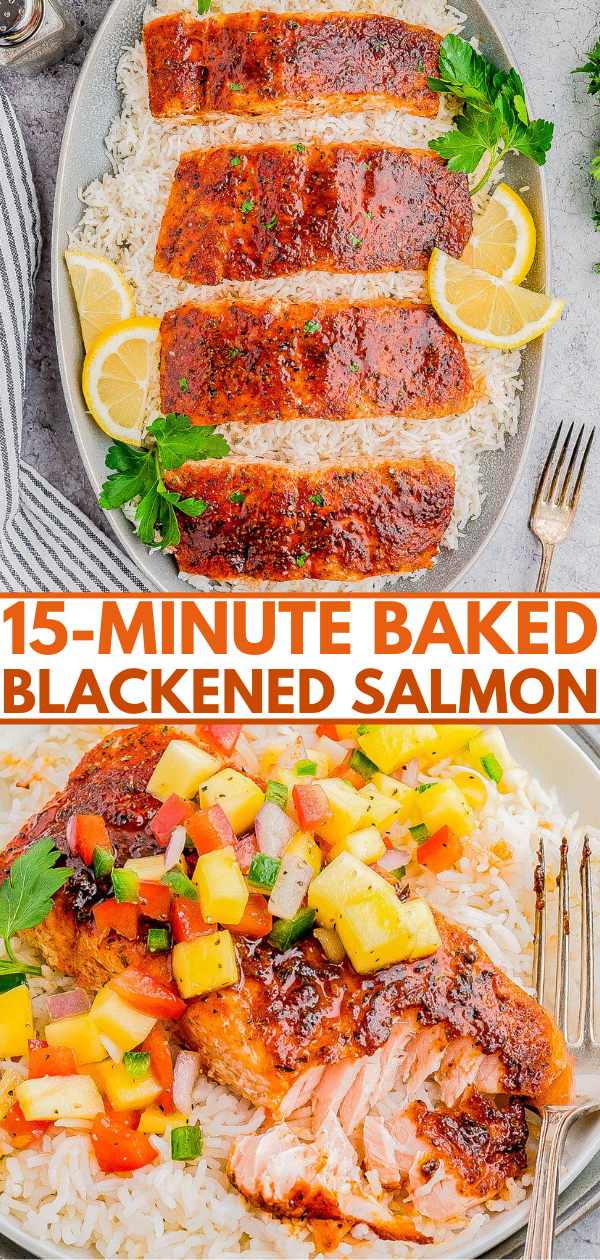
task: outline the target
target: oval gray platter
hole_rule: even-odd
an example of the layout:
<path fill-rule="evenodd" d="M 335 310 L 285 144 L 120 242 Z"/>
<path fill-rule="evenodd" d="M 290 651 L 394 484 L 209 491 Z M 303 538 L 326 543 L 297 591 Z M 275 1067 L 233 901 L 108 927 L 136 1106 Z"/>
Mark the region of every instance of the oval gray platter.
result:
<path fill-rule="evenodd" d="M 121 52 L 141 35 L 144 0 L 114 0 L 91 46 L 74 92 L 64 132 L 56 186 L 52 246 L 52 273 L 54 317 L 62 382 L 73 429 L 84 465 L 96 494 L 100 493 L 109 441 L 86 411 L 81 386 L 83 351 L 78 318 L 63 255 L 68 243 L 68 232 L 75 230 L 83 209 L 77 190 L 111 169 L 103 142 L 111 122 L 122 106 L 114 75 Z M 457 550 L 443 550 L 434 568 L 411 582 L 408 589 L 415 592 L 450 590 L 464 577 L 498 527 L 515 489 L 527 455 L 539 398 L 544 358 L 543 337 L 524 349 L 522 363 L 521 417 L 517 433 L 508 438 L 504 452 L 486 452 L 480 457 L 483 506 L 479 519 L 470 522 Z M 546 188 L 543 171 L 525 158 L 512 154 L 505 161 L 504 178 L 513 188 L 529 185 L 526 199 L 535 221 L 538 240 L 536 259 L 527 284 L 537 291 L 549 287 L 549 232 Z M 106 513 L 119 540 L 151 584 L 157 590 L 184 593 L 188 587 L 180 581 L 174 559 L 159 552 L 149 554 L 120 510 Z M 485 55 L 503 69 L 515 64 L 505 40 L 477 0 L 464 0 L 460 7 L 467 15 L 465 37 L 479 36 Z M 391 589 L 407 589 L 402 579 L 389 585 Z"/>

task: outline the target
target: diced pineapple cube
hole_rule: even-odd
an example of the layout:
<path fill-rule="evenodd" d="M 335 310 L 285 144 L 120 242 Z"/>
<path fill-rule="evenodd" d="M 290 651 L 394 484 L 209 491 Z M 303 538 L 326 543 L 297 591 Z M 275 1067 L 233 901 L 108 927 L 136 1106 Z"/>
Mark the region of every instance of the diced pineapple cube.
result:
<path fill-rule="evenodd" d="M 506 772 L 512 769 L 514 765 L 514 761 L 509 751 L 501 731 L 495 726 L 490 726 L 469 743 L 470 764 L 480 772 L 487 773 L 489 778 L 496 777 L 489 773 L 484 761 L 486 757 L 493 757 L 498 763 L 502 771 Z M 502 793 L 504 786 L 501 777 L 497 785 Z"/>
<path fill-rule="evenodd" d="M 158 854 L 135 859 L 127 859 L 124 865 L 124 869 L 133 870 L 138 876 L 140 881 L 149 882 L 160 882 L 165 873 L 164 858 L 164 851 Z"/>
<path fill-rule="evenodd" d="M 367 803 L 357 831 L 373 825 L 383 834 L 397 819 L 398 810 L 392 798 L 379 792 L 375 785 L 369 783 L 359 790 L 359 794 L 364 797 Z"/>
<path fill-rule="evenodd" d="M 441 946 L 441 940 L 428 903 L 420 898 L 405 902 L 385 896 L 378 889 L 364 900 L 349 903 L 342 908 L 341 917 L 337 931 L 356 972 L 363 974 L 404 961 L 412 961 L 432 954 Z"/>
<path fill-rule="evenodd" d="M 124 1052 L 133 1049 L 145 1040 L 156 1022 L 155 1018 L 138 1012 L 129 1002 L 106 985 L 98 993 L 91 1007 L 90 1016 L 100 1035 L 108 1037 Z"/>
<path fill-rule="evenodd" d="M 336 726 L 337 737 L 339 741 L 346 740 L 357 740 L 357 725 L 345 724 L 335 724 Z"/>
<path fill-rule="evenodd" d="M 179 1112 L 167 1114 L 158 1107 L 151 1106 L 142 1112 L 138 1127 L 139 1132 L 163 1136 L 169 1127 L 181 1127 L 188 1124 L 188 1118 Z"/>
<path fill-rule="evenodd" d="M 199 793 L 199 799 L 202 809 L 208 809 L 217 803 L 221 806 L 235 832 L 239 835 L 251 828 L 258 812 L 264 802 L 264 794 L 251 779 L 234 769 L 223 769 L 209 779 L 202 786 Z"/>
<path fill-rule="evenodd" d="M 286 770 L 278 770 L 275 774 L 275 764 L 285 747 L 285 744 L 268 744 L 265 749 L 261 765 L 260 776 L 261 780 L 266 781 L 271 778 L 276 778 L 281 782 L 285 782 L 289 788 L 299 781 L 302 782 L 302 776 L 297 776 L 292 769 Z M 330 760 L 326 751 L 308 748 L 305 756 L 300 760 L 307 760 L 316 763 L 316 769 L 313 777 L 320 778 L 326 777 L 330 768 Z M 291 776 L 289 781 L 285 776 Z"/>
<path fill-rule="evenodd" d="M 144 1080 L 134 1080 L 128 1073 L 122 1063 L 116 1063 L 107 1058 L 98 1068 L 94 1076 L 97 1085 L 107 1097 L 112 1107 L 119 1111 L 131 1109 L 140 1110 L 152 1104 L 162 1092 L 162 1087 L 151 1072 Z"/>
<path fill-rule="evenodd" d="M 0 994 L 0 1059 L 6 1059 L 27 1054 L 28 1048 L 28 1040 L 34 1036 L 34 1029 L 31 1002 L 28 985 L 24 982 Z"/>
<path fill-rule="evenodd" d="M 433 747 L 426 759 L 426 765 L 433 765 L 451 756 L 462 748 L 466 748 L 470 741 L 478 736 L 481 732 L 481 727 L 473 725 L 435 725 L 437 737 Z"/>
<path fill-rule="evenodd" d="M 348 852 L 365 864 L 370 865 L 377 861 L 386 852 L 386 847 L 376 826 L 368 826 L 363 829 L 353 832 L 338 842 L 330 851 L 329 857 L 331 861 L 342 852 Z"/>
<path fill-rule="evenodd" d="M 237 961 L 233 940 L 229 931 L 225 930 L 174 945 L 172 953 L 172 961 L 173 973 L 180 995 L 186 999 L 237 983 L 239 976 Z"/>
<path fill-rule="evenodd" d="M 241 920 L 250 895 L 238 863 L 232 845 L 199 856 L 193 876 L 193 882 L 197 886 L 202 914 L 207 923 L 219 922 L 235 925 Z"/>
<path fill-rule="evenodd" d="M 184 740 L 172 740 L 165 749 L 149 781 L 146 789 L 149 794 L 164 802 L 174 793 L 184 799 L 190 799 L 195 796 L 200 785 L 218 770 L 221 762 L 204 749 Z"/>
<path fill-rule="evenodd" d="M 51 1047 L 65 1047 L 73 1050 L 78 1065 L 95 1062 L 99 1062 L 106 1058 L 106 1051 L 100 1040 L 98 1030 L 95 1023 L 89 1015 L 77 1015 L 51 1022 L 46 1027 L 44 1036 Z"/>
<path fill-rule="evenodd" d="M 346 835 L 358 827 L 365 811 L 365 801 L 358 791 L 343 779 L 325 779 L 320 781 L 320 785 L 325 793 L 332 811 L 332 818 L 319 825 L 319 834 L 330 844 L 335 844 Z"/>
<path fill-rule="evenodd" d="M 419 805 L 423 821 L 431 834 L 436 832 L 446 824 L 458 839 L 474 831 L 475 823 L 472 811 L 462 791 L 452 779 L 446 779 L 434 784 L 418 794 Z"/>
<path fill-rule="evenodd" d="M 454 782 L 464 795 L 468 803 L 472 807 L 479 807 L 486 803 L 488 795 L 486 784 L 478 775 L 466 771 L 453 775 Z"/>
<path fill-rule="evenodd" d="M 285 743 L 268 743 L 265 747 L 263 754 L 259 777 L 263 781 L 267 781 L 273 777 L 273 769 L 275 764 L 285 747 Z"/>
<path fill-rule="evenodd" d="M 424 759 L 430 752 L 437 735 L 435 727 L 431 725 L 392 725 L 378 724 L 367 727 L 364 733 L 357 736 L 360 748 L 381 771 L 388 775 L 406 763 L 416 758 Z"/>
<path fill-rule="evenodd" d="M 417 796 L 414 789 L 381 772 L 376 772 L 372 779 L 372 786 L 380 793 L 393 801 L 396 808 L 396 822 L 404 824 L 417 807 Z"/>
<path fill-rule="evenodd" d="M 16 1088 L 15 1093 L 26 1120 L 31 1121 L 37 1120 L 78 1119 L 92 1120 L 96 1114 L 104 1112 L 104 1105 L 97 1087 L 93 1080 L 87 1075 L 74 1076 L 49 1076 L 23 1081 Z"/>
<path fill-rule="evenodd" d="M 342 906 L 352 900 L 364 900 L 379 884 L 383 886 L 388 896 L 395 897 L 394 889 L 384 879 L 347 851 L 343 851 L 314 878 L 308 889 L 308 908 L 316 910 L 316 917 L 319 925 L 331 930 L 337 929 Z"/>
<path fill-rule="evenodd" d="M 292 839 L 285 851 L 285 855 L 294 855 L 304 859 L 313 869 L 317 875 L 322 868 L 322 855 L 320 847 L 312 834 L 299 831 L 292 837 Z"/>
<path fill-rule="evenodd" d="M 0 1122 L 6 1117 L 16 1098 L 15 1089 L 22 1082 L 23 1078 L 20 1073 L 11 1068 L 8 1068 L 2 1072 L 0 1079 Z"/>

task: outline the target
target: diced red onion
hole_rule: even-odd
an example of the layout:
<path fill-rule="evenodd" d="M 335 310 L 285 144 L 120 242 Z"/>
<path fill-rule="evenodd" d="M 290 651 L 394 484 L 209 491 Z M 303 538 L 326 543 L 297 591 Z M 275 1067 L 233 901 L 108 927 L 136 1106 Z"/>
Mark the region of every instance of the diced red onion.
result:
<path fill-rule="evenodd" d="M 190 1114 L 192 1107 L 192 1093 L 199 1071 L 199 1055 L 193 1052 L 185 1051 L 180 1051 L 177 1056 L 174 1067 L 173 1094 L 173 1099 L 176 1111 L 186 1116 Z"/>
<path fill-rule="evenodd" d="M 273 857 L 280 857 L 298 829 L 298 824 L 288 817 L 280 807 L 274 802 L 266 802 L 257 813 L 255 820 L 255 835 L 260 852 Z"/>
<path fill-rule="evenodd" d="M 377 860 L 377 865 L 388 871 L 393 871 L 399 867 L 404 866 L 411 860 L 411 855 L 409 851 L 405 849 L 393 850 L 387 850 L 382 857 Z"/>
<path fill-rule="evenodd" d="M 186 830 L 183 825 L 175 827 L 164 854 L 164 866 L 165 872 L 178 864 L 185 846 L 186 836 Z"/>
<path fill-rule="evenodd" d="M 90 1008 L 90 1002 L 88 997 L 82 989 L 76 988 L 69 991 L 52 995 L 47 995 L 45 999 L 46 1006 L 51 1020 L 57 1020 L 80 1014 L 86 1014 Z"/>
<path fill-rule="evenodd" d="M 353 749 L 357 747 L 357 743 L 356 740 L 350 739 L 346 739 L 338 741 L 341 747 L 348 751 Z"/>
<path fill-rule="evenodd" d="M 394 777 L 404 784 L 409 787 L 414 788 L 418 785 L 418 775 L 419 763 L 418 759 L 413 759 L 403 767 L 401 773 L 395 772 Z"/>
<path fill-rule="evenodd" d="M 76 815 L 71 815 L 67 822 L 66 831 L 66 838 L 69 845 L 70 852 L 74 857 L 77 853 L 76 832 L 77 829 Z"/>
<path fill-rule="evenodd" d="M 298 761 L 306 759 L 306 748 L 302 736 L 299 737 L 286 746 L 275 763 L 275 769 L 283 769 L 292 770 Z"/>
<path fill-rule="evenodd" d="M 123 1051 L 112 1039 L 105 1035 L 100 1035 L 100 1041 L 113 1061 L 119 1063 L 122 1061 Z"/>
<path fill-rule="evenodd" d="M 301 906 L 308 887 L 315 873 L 313 867 L 300 856 L 289 854 L 283 858 L 277 879 L 271 893 L 268 905 L 269 914 L 287 920 L 294 919 Z"/>
<path fill-rule="evenodd" d="M 326 736 L 322 736 L 315 742 L 315 748 L 328 756 L 332 768 L 334 769 L 344 761 L 347 749 L 338 741 L 334 741 Z"/>

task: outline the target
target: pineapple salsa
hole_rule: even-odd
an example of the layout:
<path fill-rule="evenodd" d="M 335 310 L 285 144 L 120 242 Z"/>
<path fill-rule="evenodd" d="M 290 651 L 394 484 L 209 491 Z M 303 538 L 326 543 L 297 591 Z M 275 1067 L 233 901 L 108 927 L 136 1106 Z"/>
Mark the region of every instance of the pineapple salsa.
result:
<path fill-rule="evenodd" d="M 12 950 L 10 935 L 41 922 L 51 909 L 53 895 L 71 872 L 55 865 L 60 855 L 45 838 L 15 860 L 0 895 L 7 959 L 0 962 L 0 1059 L 29 1057 L 26 1079 L 19 1063 L 0 1075 L 0 1123 L 16 1146 L 27 1146 L 52 1123 L 70 1121 L 88 1128 L 100 1167 L 108 1172 L 133 1170 L 152 1162 L 157 1154 L 149 1136 L 170 1133 L 172 1158 L 189 1161 L 201 1155 L 202 1137 L 198 1127 L 187 1123 L 199 1056 L 172 1047 L 162 1023 L 181 1017 L 187 1001 L 239 982 L 236 935 L 267 942 L 281 953 L 311 931 L 331 963 L 347 960 L 361 975 L 433 954 L 442 944 L 428 900 L 413 894 L 412 884 L 425 867 L 434 877 L 457 864 L 492 784 L 501 792 L 513 762 L 501 732 L 494 727 L 362 724 L 318 727 L 309 748 L 300 736 L 287 745 L 268 743 L 255 778 L 232 765 L 242 726 L 199 727 L 197 740 L 171 739 L 145 788 L 158 805 L 149 825 L 162 851 L 118 865 L 106 825 L 101 815 L 72 814 L 66 829 L 70 849 L 112 892 L 92 908 L 99 940 L 111 934 L 129 941 L 139 939 L 139 917 L 152 922 L 144 937 L 149 966 L 128 965 L 90 1000 L 81 988 L 48 999 L 50 1018 L 42 1040 L 36 1038 L 26 972 L 40 970 L 19 962 Z M 20 883 L 33 892 L 24 920 L 10 919 L 10 899 Z M 150 960 L 168 958 L 170 983 L 158 979 Z"/>

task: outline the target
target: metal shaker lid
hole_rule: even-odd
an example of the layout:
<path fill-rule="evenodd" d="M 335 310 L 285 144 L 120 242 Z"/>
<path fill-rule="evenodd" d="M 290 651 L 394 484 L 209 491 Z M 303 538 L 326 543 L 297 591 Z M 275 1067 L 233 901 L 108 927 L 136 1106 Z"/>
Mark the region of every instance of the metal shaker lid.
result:
<path fill-rule="evenodd" d="M 33 35 L 39 26 L 43 15 L 43 0 L 0 0 L 0 48 L 22 43 Z"/>

